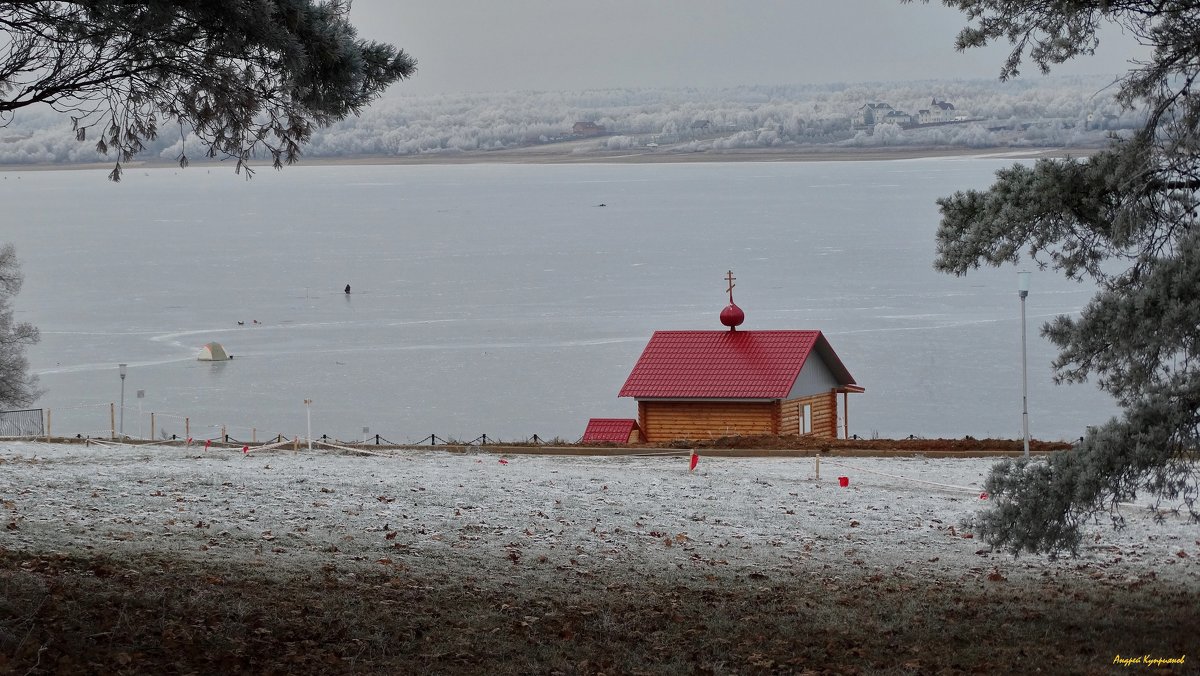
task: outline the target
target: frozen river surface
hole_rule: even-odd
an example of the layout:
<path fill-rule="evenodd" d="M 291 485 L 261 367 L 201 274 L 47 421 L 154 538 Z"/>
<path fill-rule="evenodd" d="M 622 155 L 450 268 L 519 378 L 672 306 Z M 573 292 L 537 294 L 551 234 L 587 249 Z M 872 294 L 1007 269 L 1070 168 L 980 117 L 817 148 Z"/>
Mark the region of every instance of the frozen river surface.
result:
<path fill-rule="evenodd" d="M 727 269 L 737 276 L 736 300 L 748 315 L 743 329 L 820 329 L 866 392 L 850 400 L 850 432 L 866 436 L 1020 436 L 1020 319 L 1015 269 L 981 270 L 959 279 L 932 271 L 938 198 L 962 189 L 986 187 L 1008 160 L 963 158 L 878 162 L 592 165 L 300 166 L 243 180 L 226 167 L 129 171 L 121 185 L 106 182 L 103 171 L 0 172 L 1 240 L 15 242 L 27 280 L 15 306 L 18 319 L 40 326 L 43 340 L 28 355 L 47 392 L 35 405 L 52 410 L 55 434 L 99 434 L 109 429 L 108 403 L 121 399 L 117 363 L 126 363 L 124 432 L 147 436 L 150 411 L 156 412 L 156 433 L 183 434 L 185 416 L 195 437 L 214 436 L 222 425 L 236 439 L 305 433 L 307 398 L 314 432 L 347 439 L 369 432 L 400 443 L 426 437 L 523 439 L 533 435 L 578 439 L 589 416 L 634 417 L 635 403 L 615 396 L 653 330 L 718 329 Z M 1031 431 L 1036 438 L 1071 439 L 1115 413 L 1110 399 L 1091 386 L 1055 387 L 1049 365 L 1055 350 L 1037 335 L 1037 326 L 1057 314 L 1077 312 L 1092 289 L 1036 272 L 1028 302 Z M 220 341 L 236 359 L 223 363 L 198 363 L 195 355 L 207 341 Z"/>

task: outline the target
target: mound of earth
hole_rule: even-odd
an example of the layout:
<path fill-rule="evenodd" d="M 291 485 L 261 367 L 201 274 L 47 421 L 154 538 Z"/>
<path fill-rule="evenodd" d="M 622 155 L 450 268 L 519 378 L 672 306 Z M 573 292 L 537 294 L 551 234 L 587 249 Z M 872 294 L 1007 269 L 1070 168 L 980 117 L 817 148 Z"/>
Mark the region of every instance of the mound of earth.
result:
<path fill-rule="evenodd" d="M 926 452 L 1023 452 L 1023 440 L 1003 439 L 977 439 L 968 436 L 961 439 L 825 439 L 809 437 L 766 435 L 751 436 L 730 436 L 701 441 L 686 441 L 672 442 L 669 446 L 675 448 L 803 450 L 826 451 L 851 450 L 861 451 L 865 450 L 916 454 Z M 1071 443 L 1030 440 L 1030 451 L 1041 453 L 1071 449 Z"/>

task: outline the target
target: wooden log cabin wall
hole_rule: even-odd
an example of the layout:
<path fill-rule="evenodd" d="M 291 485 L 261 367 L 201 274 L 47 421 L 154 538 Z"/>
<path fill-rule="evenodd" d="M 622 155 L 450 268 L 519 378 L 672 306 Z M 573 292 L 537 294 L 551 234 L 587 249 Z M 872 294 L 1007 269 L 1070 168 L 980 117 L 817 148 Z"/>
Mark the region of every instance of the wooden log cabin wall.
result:
<path fill-rule="evenodd" d="M 638 422 L 646 442 L 667 442 L 679 439 L 708 439 L 726 436 L 779 434 L 779 406 L 777 402 L 748 402 L 726 401 L 682 402 L 645 400 L 638 403 Z"/>

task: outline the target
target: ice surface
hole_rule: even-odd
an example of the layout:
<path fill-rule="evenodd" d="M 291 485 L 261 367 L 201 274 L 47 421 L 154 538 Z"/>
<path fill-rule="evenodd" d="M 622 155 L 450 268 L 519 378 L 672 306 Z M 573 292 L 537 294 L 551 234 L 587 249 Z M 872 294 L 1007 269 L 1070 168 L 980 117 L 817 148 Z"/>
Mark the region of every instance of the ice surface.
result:
<path fill-rule="evenodd" d="M 108 403 L 121 399 L 116 364 L 127 362 L 124 432 L 148 436 L 149 411 L 156 411 L 156 431 L 183 435 L 187 417 L 194 437 L 215 437 L 223 425 L 235 439 L 306 433 L 304 398 L 312 399 L 312 432 L 347 439 L 377 433 L 397 443 L 428 437 L 525 439 L 531 435 L 577 439 L 589 417 L 633 417 L 636 405 L 615 395 L 655 329 L 718 329 L 727 269 L 737 275 L 736 301 L 747 314 L 745 329 L 822 329 L 866 393 L 850 397 L 850 432 L 865 436 L 1020 436 L 1020 319 L 1014 269 L 980 270 L 959 279 L 932 271 L 938 196 L 987 185 L 1006 159 L 940 159 L 914 161 L 641 165 L 300 166 L 243 179 L 227 168 L 133 170 L 116 186 L 97 171 L 6 171 L 0 185 L 5 240 L 16 244 L 27 282 L 16 302 L 17 318 L 41 327 L 43 339 L 28 355 L 48 392 L 36 405 L 52 409 L 55 434 L 99 434 L 110 428 Z M 1042 321 L 1083 307 L 1092 290 L 1046 273 L 1035 273 L 1028 303 L 1031 431 L 1035 437 L 1073 439 L 1116 411 L 1108 397 L 1090 385 L 1055 388 L 1050 379 L 1054 348 L 1036 335 Z M 216 339 L 236 358 L 228 363 L 196 363 L 199 346 Z"/>

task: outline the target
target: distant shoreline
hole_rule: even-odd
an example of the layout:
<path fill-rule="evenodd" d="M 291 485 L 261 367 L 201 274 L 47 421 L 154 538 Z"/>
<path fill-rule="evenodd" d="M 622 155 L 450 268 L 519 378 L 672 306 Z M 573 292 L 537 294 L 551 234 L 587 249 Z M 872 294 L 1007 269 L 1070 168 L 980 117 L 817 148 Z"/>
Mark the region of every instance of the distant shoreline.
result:
<path fill-rule="evenodd" d="M 622 151 L 592 151 L 585 153 L 573 153 L 550 147 L 529 147 L 517 149 L 394 156 L 377 155 L 303 158 L 292 167 L 326 166 L 502 164 L 663 164 L 741 162 L 779 162 L 888 161 L 944 158 L 1020 160 L 1090 156 L 1102 148 L 925 148 L 917 147 L 871 148 L 816 147 L 800 149 L 737 149 L 693 152 L 641 149 Z M 116 161 L 62 164 L 0 164 L 0 172 L 112 169 Z M 178 168 L 174 162 L 155 160 L 139 160 L 122 164 L 125 170 L 157 168 Z M 190 168 L 233 167 L 230 161 L 205 160 L 192 162 Z M 253 162 L 250 167 L 256 171 L 271 168 L 270 162 Z"/>

